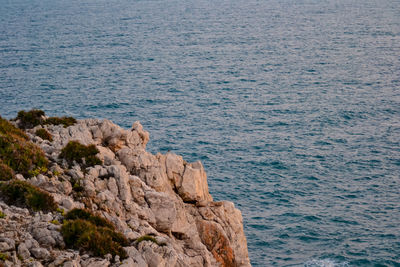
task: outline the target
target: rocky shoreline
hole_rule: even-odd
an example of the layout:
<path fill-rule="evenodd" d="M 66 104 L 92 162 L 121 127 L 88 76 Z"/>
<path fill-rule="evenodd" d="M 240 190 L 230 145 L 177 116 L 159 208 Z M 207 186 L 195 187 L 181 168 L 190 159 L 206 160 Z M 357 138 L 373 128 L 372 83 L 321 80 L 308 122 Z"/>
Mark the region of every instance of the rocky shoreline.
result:
<path fill-rule="evenodd" d="M 50 194 L 58 207 L 57 211 L 48 212 L 34 211 L 28 208 L 11 205 L 0 199 L 0 239 L 0 266 L 147 266 L 151 267 L 166 266 L 250 266 L 246 238 L 244 234 L 241 212 L 235 208 L 232 202 L 224 201 L 214 202 L 208 190 L 207 177 L 201 162 L 188 163 L 181 156 L 171 153 L 154 155 L 146 151 L 146 145 L 149 140 L 149 134 L 144 130 L 139 122 L 135 122 L 128 131 L 108 120 L 86 119 L 77 121 L 72 125 L 68 126 L 49 124 L 40 124 L 32 128 L 24 129 L 26 134 L 32 142 L 42 149 L 49 163 L 47 169 L 33 175 L 15 174 L 13 180 L 26 182 Z M 123 248 L 125 257 L 110 253 L 100 256 L 96 255 L 84 248 L 74 249 L 67 246 L 60 229 L 65 226 L 65 214 L 75 209 L 86 210 L 111 222 L 127 241 Z M 87 167 L 84 162 L 71 162 L 59 156 L 71 140 L 86 146 L 94 145 L 98 152 L 96 156 L 102 163 Z M 44 129 L 51 135 L 51 141 L 37 135 L 39 129 Z M 15 120 L 14 125 L 20 124 Z"/>

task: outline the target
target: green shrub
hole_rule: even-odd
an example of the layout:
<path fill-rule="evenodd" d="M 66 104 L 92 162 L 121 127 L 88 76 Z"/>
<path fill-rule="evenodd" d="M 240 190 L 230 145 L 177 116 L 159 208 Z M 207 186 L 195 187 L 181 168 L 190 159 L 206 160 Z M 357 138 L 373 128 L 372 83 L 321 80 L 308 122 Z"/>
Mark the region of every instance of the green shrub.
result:
<path fill-rule="evenodd" d="M 51 142 L 53 141 L 52 135 L 45 129 L 43 128 L 38 129 L 35 133 L 38 136 L 44 140 L 47 140 Z"/>
<path fill-rule="evenodd" d="M 63 116 L 64 117 L 50 117 L 44 120 L 45 112 L 37 109 L 33 109 L 29 111 L 20 110 L 15 120 L 19 120 L 19 124 L 18 126 L 23 129 L 30 129 L 38 125 L 50 124 L 55 125 L 62 125 L 66 127 L 73 125 L 77 122 L 75 118 Z"/>
<path fill-rule="evenodd" d="M 0 117 L 0 158 L 4 164 L 8 166 L 13 169 L 16 173 L 20 173 L 24 175 L 29 176 L 29 172 L 38 168 L 47 167 L 48 161 L 45 156 L 43 151 L 36 145 L 29 141 L 29 138 L 19 129 L 15 127 L 8 121 Z"/>
<path fill-rule="evenodd" d="M 14 176 L 14 171 L 7 165 L 3 163 L 1 159 L 0 160 L 0 181 L 4 181 L 11 180 Z"/>
<path fill-rule="evenodd" d="M 48 169 L 46 168 L 48 167 L 46 167 L 42 166 L 44 167 L 39 167 L 33 170 L 28 171 L 29 176 L 32 177 L 37 176 L 37 175 L 42 173 L 46 173 Z"/>
<path fill-rule="evenodd" d="M 67 117 L 65 116 L 63 117 L 51 117 L 47 119 L 44 123 L 45 124 L 60 125 L 60 124 L 66 127 L 73 125 L 77 122 L 75 118 L 71 117 Z"/>
<path fill-rule="evenodd" d="M 111 229 L 114 230 L 114 226 L 110 221 L 92 213 L 90 211 L 82 209 L 74 209 L 70 211 L 65 215 L 65 219 L 70 220 L 82 219 L 90 222 L 97 226 L 106 227 Z"/>
<path fill-rule="evenodd" d="M 60 225 L 60 222 L 57 220 L 52 220 L 49 222 L 55 225 Z"/>
<path fill-rule="evenodd" d="M 51 195 L 35 186 L 23 181 L 10 181 L 12 182 L 4 183 L 0 184 L 1 198 L 9 205 L 14 205 L 28 208 L 34 211 L 39 211 L 39 210 L 47 212 L 50 211 L 54 211 L 57 209 L 57 205 Z"/>
<path fill-rule="evenodd" d="M 44 121 L 43 116 L 45 115 L 44 111 L 36 109 L 33 109 L 29 111 L 25 111 L 23 110 L 19 111 L 17 116 L 16 119 L 20 120 L 19 125 L 20 128 L 26 129 L 30 129 L 34 127 L 43 123 Z"/>
<path fill-rule="evenodd" d="M 0 212 L 0 219 L 2 219 L 6 217 L 6 214 L 1 211 Z"/>
<path fill-rule="evenodd" d="M 105 219 L 93 214 L 86 210 L 78 209 L 74 209 L 66 214 L 64 223 L 61 230 L 66 246 L 70 248 L 79 249 L 90 252 L 95 256 L 103 256 L 107 254 L 118 255 L 122 258 L 128 257 L 122 247 L 129 245 L 128 240 L 120 233 L 115 231 L 113 225 Z"/>
<path fill-rule="evenodd" d="M 60 208 L 57 208 L 56 211 L 57 212 L 64 216 L 65 214 L 65 213 L 64 209 Z"/>
<path fill-rule="evenodd" d="M 0 260 L 5 261 L 9 259 L 9 256 L 7 254 L 1 253 L 0 254 Z"/>
<path fill-rule="evenodd" d="M 67 160 L 71 165 L 74 160 L 78 163 L 83 164 L 88 167 L 88 166 L 101 165 L 101 162 L 102 163 L 100 159 L 96 157 L 96 154 L 99 153 L 99 152 L 95 145 L 92 144 L 87 146 L 83 145 L 76 141 L 70 141 L 62 150 L 59 158 L 63 158 Z"/>

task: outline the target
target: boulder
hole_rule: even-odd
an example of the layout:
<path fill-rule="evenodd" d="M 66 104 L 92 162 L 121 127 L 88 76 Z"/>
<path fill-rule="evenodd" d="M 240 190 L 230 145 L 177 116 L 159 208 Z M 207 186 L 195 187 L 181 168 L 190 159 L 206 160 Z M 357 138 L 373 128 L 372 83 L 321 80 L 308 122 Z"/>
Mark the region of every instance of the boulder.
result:
<path fill-rule="evenodd" d="M 37 259 L 48 260 L 50 258 L 50 254 L 48 250 L 44 248 L 32 248 L 30 251 L 35 258 Z"/>
<path fill-rule="evenodd" d="M 28 259 L 31 255 L 25 243 L 21 243 L 18 247 L 18 255 L 24 260 Z"/>
<path fill-rule="evenodd" d="M 147 202 L 155 217 L 155 225 L 152 226 L 157 230 L 161 232 L 165 232 L 170 230 L 176 218 L 176 210 L 174 200 L 165 193 L 155 192 L 148 192 L 145 197 Z"/>
<path fill-rule="evenodd" d="M 208 202 L 213 200 L 208 190 L 207 176 L 200 161 L 190 164 L 186 164 L 182 179 L 182 182 L 180 186 L 178 186 L 178 191 L 179 195 L 184 201 L 189 202 L 206 201 Z"/>

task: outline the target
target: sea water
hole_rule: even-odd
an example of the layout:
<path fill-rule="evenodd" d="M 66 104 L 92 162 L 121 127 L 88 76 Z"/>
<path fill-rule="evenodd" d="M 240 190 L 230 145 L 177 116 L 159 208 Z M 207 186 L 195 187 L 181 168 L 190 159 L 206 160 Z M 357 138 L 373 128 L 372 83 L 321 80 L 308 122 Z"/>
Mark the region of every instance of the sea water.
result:
<path fill-rule="evenodd" d="M 148 148 L 153 153 L 170 151 L 183 155 L 187 161 L 201 160 L 206 168 L 210 190 L 216 200 L 231 200 L 242 212 L 252 266 L 400 266 L 400 1 L 394 0 L 84 0 L 0 0 L 0 115 L 7 118 L 15 117 L 19 109 L 41 108 L 49 115 L 107 118 L 127 128 L 138 119 L 152 135 Z"/>

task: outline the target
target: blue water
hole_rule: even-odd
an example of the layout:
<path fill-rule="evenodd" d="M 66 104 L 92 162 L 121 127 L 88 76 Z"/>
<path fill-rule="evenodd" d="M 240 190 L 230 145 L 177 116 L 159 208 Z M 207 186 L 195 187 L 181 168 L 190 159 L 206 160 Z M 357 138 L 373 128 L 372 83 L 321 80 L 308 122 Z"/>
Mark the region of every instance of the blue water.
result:
<path fill-rule="evenodd" d="M 0 0 L 0 115 L 12 119 L 20 109 L 41 108 L 49 115 L 70 115 L 80 118 L 95 117 L 108 118 L 125 127 L 139 119 L 152 136 L 148 149 L 153 152 L 170 150 L 192 161 L 200 159 L 206 167 L 211 192 L 216 200 L 229 199 L 242 210 L 252 266 L 400 266 L 400 2 L 396 0 L 166 0 Z"/>

